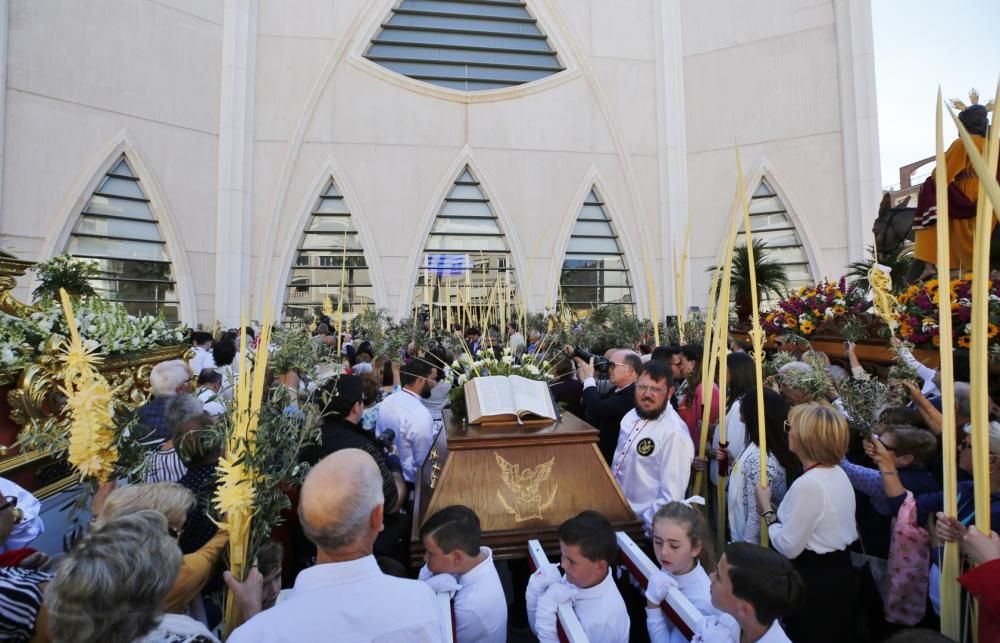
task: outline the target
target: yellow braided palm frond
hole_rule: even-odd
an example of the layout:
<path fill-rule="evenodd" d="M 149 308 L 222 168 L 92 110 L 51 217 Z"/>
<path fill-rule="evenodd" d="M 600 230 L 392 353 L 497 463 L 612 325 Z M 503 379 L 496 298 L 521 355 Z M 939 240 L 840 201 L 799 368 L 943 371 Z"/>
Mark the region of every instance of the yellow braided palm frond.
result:
<path fill-rule="evenodd" d="M 65 290 L 61 289 L 60 296 L 70 333 L 70 342 L 63 357 L 66 367 L 64 385 L 61 389 L 67 398 L 66 409 L 71 421 L 69 435 L 68 461 L 80 472 L 81 479 L 92 477 L 103 483 L 113 474 L 118 455 L 115 445 L 115 430 L 112 392 L 108 383 L 94 367 L 101 361 L 93 352 L 86 349 L 77 330 L 71 302 Z"/>
<path fill-rule="evenodd" d="M 880 265 L 876 264 L 869 270 L 868 277 L 869 283 L 871 287 L 876 314 L 883 320 L 890 329 L 895 330 L 898 324 L 897 317 L 897 307 L 898 303 L 891 290 L 892 285 L 890 277 Z"/>

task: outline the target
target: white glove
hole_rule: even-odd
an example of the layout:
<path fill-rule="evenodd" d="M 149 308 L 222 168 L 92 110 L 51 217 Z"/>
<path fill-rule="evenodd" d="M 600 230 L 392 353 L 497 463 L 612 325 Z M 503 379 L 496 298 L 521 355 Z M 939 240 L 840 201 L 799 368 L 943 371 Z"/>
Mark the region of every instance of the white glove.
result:
<path fill-rule="evenodd" d="M 662 570 L 657 570 L 650 578 L 645 592 L 645 596 L 648 602 L 653 604 L 658 605 L 664 601 L 670 589 L 679 587 L 673 576 Z"/>
<path fill-rule="evenodd" d="M 461 589 L 461 586 L 452 574 L 443 573 L 430 576 L 430 577 L 422 580 L 436 592 L 456 592 Z"/>
<path fill-rule="evenodd" d="M 433 576 L 434 574 L 429 568 L 426 564 L 420 568 L 418 576 L 418 580 L 425 581 Z"/>
<path fill-rule="evenodd" d="M 740 627 L 733 617 L 727 614 L 717 616 L 705 616 L 702 620 L 697 631 L 692 639 L 692 643 L 740 643 Z"/>
<path fill-rule="evenodd" d="M 559 606 L 568 601 L 572 601 L 578 590 L 569 584 L 560 582 L 551 585 L 538 602 L 535 619 L 536 633 L 541 643 L 546 643 L 550 641 L 558 641 L 557 628 L 557 611 Z"/>
<path fill-rule="evenodd" d="M 561 581 L 562 577 L 556 564 L 550 563 L 541 566 L 530 576 L 528 584 L 528 592 L 539 596 L 545 592 L 550 586 Z"/>

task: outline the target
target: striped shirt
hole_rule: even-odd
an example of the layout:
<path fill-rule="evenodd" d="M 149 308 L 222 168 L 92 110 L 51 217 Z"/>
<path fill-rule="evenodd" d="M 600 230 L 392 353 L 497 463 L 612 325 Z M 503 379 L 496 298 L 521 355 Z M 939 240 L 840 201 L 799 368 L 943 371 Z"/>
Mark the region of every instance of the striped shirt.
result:
<path fill-rule="evenodd" d="M 186 474 L 187 468 L 181 460 L 175 448 L 171 448 L 164 450 L 158 450 L 148 453 L 146 457 L 147 467 L 145 477 L 145 483 L 168 482 L 177 482 Z"/>
<path fill-rule="evenodd" d="M 0 567 L 0 640 L 26 641 L 31 638 L 43 597 L 43 592 L 39 585 L 52 579 L 53 574 L 46 572 L 15 567 Z"/>

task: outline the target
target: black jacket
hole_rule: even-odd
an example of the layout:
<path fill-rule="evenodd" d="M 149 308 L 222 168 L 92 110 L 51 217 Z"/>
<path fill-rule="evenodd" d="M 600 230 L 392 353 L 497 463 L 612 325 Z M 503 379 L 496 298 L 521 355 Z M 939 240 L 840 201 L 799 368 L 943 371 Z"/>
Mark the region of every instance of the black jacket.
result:
<path fill-rule="evenodd" d="M 616 448 L 622 419 L 635 405 L 635 384 L 633 383 L 618 391 L 611 391 L 603 396 L 599 394 L 597 387 L 588 387 L 583 390 L 582 398 L 586 419 L 599 430 L 599 448 L 606 461 L 610 465 Z"/>
<path fill-rule="evenodd" d="M 354 448 L 364 450 L 372 456 L 379 468 L 383 478 L 384 505 L 387 513 L 398 501 L 398 493 L 393 475 L 388 463 L 384 449 L 372 432 L 366 431 L 358 425 L 336 416 L 328 416 L 324 420 L 321 430 L 321 443 L 304 448 L 299 459 L 313 465 L 326 456 L 343 449 Z"/>

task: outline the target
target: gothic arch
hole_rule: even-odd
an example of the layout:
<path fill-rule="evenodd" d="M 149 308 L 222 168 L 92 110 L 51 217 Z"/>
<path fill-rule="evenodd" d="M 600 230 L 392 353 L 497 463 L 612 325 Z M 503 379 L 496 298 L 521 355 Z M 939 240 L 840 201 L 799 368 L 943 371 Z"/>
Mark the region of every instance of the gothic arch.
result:
<path fill-rule="evenodd" d="M 40 259 L 45 260 L 62 253 L 85 206 L 102 180 L 122 156 L 128 159 L 129 165 L 141 182 L 166 247 L 178 296 L 178 318 L 183 323 L 192 325 L 196 322 L 197 312 L 193 279 L 183 239 L 171 215 L 167 197 L 129 131 L 124 129 L 114 135 L 95 155 L 91 164 L 81 173 L 66 197 L 45 239 L 40 254 Z"/>
<path fill-rule="evenodd" d="M 300 201 L 294 221 L 285 231 L 283 239 L 279 240 L 276 234 L 271 256 L 281 268 L 281 280 L 272 286 L 271 300 L 268 304 L 274 314 L 274 319 L 279 319 L 284 304 L 286 288 L 294 268 L 294 262 L 306 225 L 310 222 L 315 204 L 325 188 L 332 180 L 342 194 L 351 218 L 351 222 L 357 231 L 363 255 L 370 275 L 376 307 L 385 306 L 386 292 L 380 255 L 374 251 L 374 238 L 362 205 L 351 184 L 346 172 L 331 155 L 318 172 Z M 262 271 L 267 262 L 262 262 Z"/>
<path fill-rule="evenodd" d="M 525 256 L 515 229 L 499 194 L 491 188 L 491 182 L 487 174 L 467 145 L 448 168 L 438 185 L 422 216 L 417 238 L 422 240 L 420 248 L 411 258 L 409 267 L 406 273 L 400 298 L 398 313 L 399 318 L 407 316 L 413 305 L 414 288 L 417 282 L 426 243 L 444 203 L 452 188 L 465 169 L 469 169 L 480 185 L 480 190 L 489 200 L 491 209 L 506 243 L 507 251 L 510 255 L 517 281 L 516 285 L 519 296 L 523 301 L 531 301 L 530 284 L 526 282 L 527 273 Z"/>

